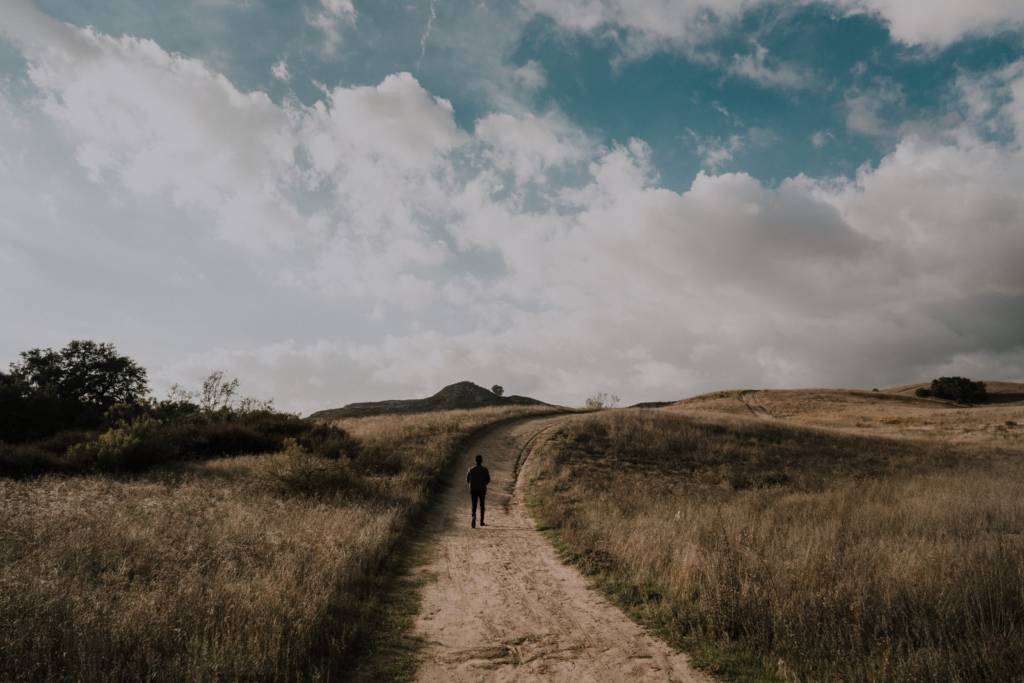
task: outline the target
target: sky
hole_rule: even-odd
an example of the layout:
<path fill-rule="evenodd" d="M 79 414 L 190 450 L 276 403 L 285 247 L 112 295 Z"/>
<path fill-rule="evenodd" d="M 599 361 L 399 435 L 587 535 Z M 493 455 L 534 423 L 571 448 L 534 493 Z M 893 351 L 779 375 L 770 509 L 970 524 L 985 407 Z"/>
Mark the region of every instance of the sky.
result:
<path fill-rule="evenodd" d="M 62 346 L 74 338 L 110 342 L 145 366 L 158 397 L 176 382 L 191 387 L 216 368 L 240 378 L 243 393 L 304 413 L 353 401 L 424 396 L 460 379 L 571 406 L 602 390 L 632 401 L 675 399 L 724 388 L 885 387 L 949 374 L 1024 382 L 1024 4 L 1016 0 L 416 0 L 35 0 L 0 0 L 0 367 L 28 348 Z"/>

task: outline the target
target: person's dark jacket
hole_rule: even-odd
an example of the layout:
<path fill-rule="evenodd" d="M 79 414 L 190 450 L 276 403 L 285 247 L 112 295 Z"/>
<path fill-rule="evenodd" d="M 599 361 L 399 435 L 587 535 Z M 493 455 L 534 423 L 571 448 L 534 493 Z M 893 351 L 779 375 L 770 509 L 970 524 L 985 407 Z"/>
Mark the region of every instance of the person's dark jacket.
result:
<path fill-rule="evenodd" d="M 471 492 L 485 492 L 490 481 L 490 477 L 488 469 L 482 465 L 478 464 L 469 469 L 466 480 L 470 485 Z"/>

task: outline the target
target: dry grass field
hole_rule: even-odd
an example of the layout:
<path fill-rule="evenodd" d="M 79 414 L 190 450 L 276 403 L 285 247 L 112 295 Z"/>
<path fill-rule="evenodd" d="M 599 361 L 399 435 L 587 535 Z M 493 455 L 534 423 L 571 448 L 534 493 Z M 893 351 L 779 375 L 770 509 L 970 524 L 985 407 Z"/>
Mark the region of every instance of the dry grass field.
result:
<path fill-rule="evenodd" d="M 945 442 L 1000 445 L 1024 449 L 1024 383 L 990 382 L 988 386 L 992 403 L 968 407 L 945 401 L 915 397 L 912 392 L 923 385 L 911 385 L 878 392 L 828 389 L 741 391 L 724 391 L 707 394 L 672 404 L 667 410 L 689 414 L 721 413 L 749 417 L 772 418 L 799 425 L 823 427 L 856 433 L 920 439 L 940 439 Z"/>
<path fill-rule="evenodd" d="M 0 680 L 327 680 L 347 677 L 367 633 L 377 624 L 387 567 L 403 545 L 403 534 L 429 501 L 432 487 L 465 437 L 488 424 L 551 408 L 512 407 L 345 420 L 342 425 L 359 441 L 358 455 L 332 462 L 291 447 L 280 453 L 170 465 L 138 474 L 61 476 L 0 480 Z"/>
<path fill-rule="evenodd" d="M 1024 463 L 1019 441 L 995 429 L 999 420 L 1021 421 L 1022 406 L 962 409 L 941 404 L 920 407 L 920 400 L 849 392 L 760 392 L 752 409 L 736 392 L 723 392 L 656 410 L 611 411 L 569 420 L 536 455 L 537 476 L 531 485 L 536 516 L 549 528 L 564 553 L 628 610 L 723 678 L 735 680 L 888 681 L 1021 681 L 1024 670 Z M 790 424 L 771 415 L 836 427 L 841 431 Z M 943 438 L 908 438 L 924 432 Z"/>

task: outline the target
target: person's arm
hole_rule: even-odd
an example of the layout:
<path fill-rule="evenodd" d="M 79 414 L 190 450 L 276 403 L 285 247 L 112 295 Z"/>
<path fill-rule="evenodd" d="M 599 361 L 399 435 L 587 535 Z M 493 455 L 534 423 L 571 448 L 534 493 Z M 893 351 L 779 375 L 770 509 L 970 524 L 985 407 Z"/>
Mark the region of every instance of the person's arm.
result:
<path fill-rule="evenodd" d="M 467 471 L 466 482 L 471 483 L 472 472 L 472 468 Z"/>
<path fill-rule="evenodd" d="M 484 469 L 485 479 L 484 485 L 485 483 L 485 486 L 489 484 L 490 482 L 489 469 L 488 471 L 485 467 Z"/>

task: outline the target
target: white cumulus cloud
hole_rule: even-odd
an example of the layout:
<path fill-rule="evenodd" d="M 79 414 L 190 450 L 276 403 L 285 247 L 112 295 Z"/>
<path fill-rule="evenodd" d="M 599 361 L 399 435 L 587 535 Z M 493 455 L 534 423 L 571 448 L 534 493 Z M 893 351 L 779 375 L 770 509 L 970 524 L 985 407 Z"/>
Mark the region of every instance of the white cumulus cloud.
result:
<path fill-rule="evenodd" d="M 557 113 L 550 112 L 541 116 L 528 113 L 520 115 L 501 113 L 489 114 L 477 122 L 475 130 L 476 137 L 487 145 L 487 154 L 496 168 L 514 173 L 516 180 L 520 183 L 539 180 L 548 169 L 583 161 L 590 152 L 591 144 L 577 128 Z"/>
<path fill-rule="evenodd" d="M 351 400 L 422 395 L 458 378 L 502 384 L 511 391 L 574 404 L 594 390 L 614 391 L 628 400 L 673 398 L 724 386 L 883 385 L 964 367 L 1010 378 L 1024 374 L 1024 219 L 1024 70 L 1019 63 L 961 84 L 954 121 L 893 134 L 893 151 L 852 178 L 793 177 L 769 187 L 744 172 L 718 173 L 713 164 L 682 190 L 663 187 L 645 141 L 598 145 L 562 114 L 509 108 L 483 115 L 469 130 L 458 126 L 453 106 L 407 73 L 395 73 L 372 85 L 327 87 L 312 105 L 244 91 L 200 61 L 169 53 L 154 42 L 61 25 L 22 3 L 6 6 L 1 31 L 19 46 L 28 63 L 21 100 L 7 86 L 0 99 L 1 254 L 18 253 L 0 273 L 0 298 L 16 331 L 3 339 L 6 353 L 51 341 L 56 319 L 69 334 L 123 339 L 126 352 L 138 353 L 161 383 L 195 379 L 217 366 L 240 375 L 251 394 L 276 397 L 283 407 L 306 410 Z M 615 4 L 594 2 L 577 24 L 596 27 Z M 749 130 L 741 144 L 769 144 L 769 132 Z M 684 11 L 655 2 L 648 13 Z M 33 291 L 30 303 L 11 292 Z"/>

